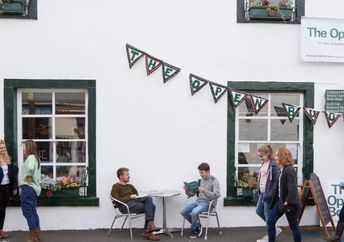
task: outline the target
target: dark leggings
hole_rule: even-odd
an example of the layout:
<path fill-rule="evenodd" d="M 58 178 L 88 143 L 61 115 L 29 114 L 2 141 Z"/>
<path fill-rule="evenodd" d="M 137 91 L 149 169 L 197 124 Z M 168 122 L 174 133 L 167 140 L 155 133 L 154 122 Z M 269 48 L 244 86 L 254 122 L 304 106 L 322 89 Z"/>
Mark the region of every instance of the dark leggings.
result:
<path fill-rule="evenodd" d="M 3 228 L 5 217 L 6 212 L 6 208 L 9 202 L 10 196 L 10 185 L 8 184 L 6 185 L 0 185 L 0 230 L 4 229 Z"/>

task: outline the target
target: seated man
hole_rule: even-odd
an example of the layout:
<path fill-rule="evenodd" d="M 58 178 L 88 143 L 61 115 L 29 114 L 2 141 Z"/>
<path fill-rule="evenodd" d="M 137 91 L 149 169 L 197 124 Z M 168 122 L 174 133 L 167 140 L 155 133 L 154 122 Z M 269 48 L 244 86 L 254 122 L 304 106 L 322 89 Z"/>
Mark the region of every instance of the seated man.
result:
<path fill-rule="evenodd" d="M 210 174 L 210 166 L 206 163 L 202 163 L 198 166 L 199 174 L 201 177 L 199 184 L 198 193 L 197 195 L 198 197 L 196 201 L 185 206 L 181 211 L 182 216 L 188 221 L 190 222 L 191 226 L 191 234 L 190 238 L 193 239 L 201 236 L 202 232 L 202 227 L 199 220 L 199 215 L 203 212 L 207 212 L 209 208 L 210 201 L 216 199 L 220 197 L 220 193 L 219 182 L 215 177 Z M 185 186 L 184 187 L 185 191 L 188 196 L 192 196 L 196 195 L 189 192 Z M 214 208 L 216 205 L 216 201 L 212 204 Z"/>
<path fill-rule="evenodd" d="M 151 232 L 161 230 L 155 226 L 154 222 L 155 206 L 150 196 L 138 197 L 138 193 L 134 186 L 128 183 L 130 178 L 129 173 L 129 168 L 119 168 L 117 171 L 117 176 L 119 180 L 118 183 L 114 184 L 112 187 L 111 195 L 115 198 L 127 204 L 129 208 L 130 213 L 145 213 L 146 217 L 144 226 L 145 230 L 144 237 L 149 240 L 156 241 L 161 238 Z M 116 204 L 122 213 L 127 213 L 126 208 L 120 204 Z"/>

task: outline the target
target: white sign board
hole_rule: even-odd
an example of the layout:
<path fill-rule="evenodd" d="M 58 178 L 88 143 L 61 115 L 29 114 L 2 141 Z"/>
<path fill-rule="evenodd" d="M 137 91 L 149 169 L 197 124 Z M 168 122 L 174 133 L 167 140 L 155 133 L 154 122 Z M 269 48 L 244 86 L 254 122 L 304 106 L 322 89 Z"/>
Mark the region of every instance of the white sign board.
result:
<path fill-rule="evenodd" d="M 338 220 L 339 220 L 339 216 L 338 216 L 344 203 L 344 189 L 341 189 L 339 184 L 343 181 L 342 180 L 336 179 L 327 179 L 329 180 L 325 180 L 325 182 L 323 185 L 324 194 L 327 200 L 327 202 L 330 212 L 331 215 L 335 224 L 337 224 Z M 330 226 L 330 223 L 327 225 Z"/>
<path fill-rule="evenodd" d="M 301 58 L 303 61 L 324 62 L 344 62 L 344 19 L 313 18 L 309 17 L 301 17 Z"/>

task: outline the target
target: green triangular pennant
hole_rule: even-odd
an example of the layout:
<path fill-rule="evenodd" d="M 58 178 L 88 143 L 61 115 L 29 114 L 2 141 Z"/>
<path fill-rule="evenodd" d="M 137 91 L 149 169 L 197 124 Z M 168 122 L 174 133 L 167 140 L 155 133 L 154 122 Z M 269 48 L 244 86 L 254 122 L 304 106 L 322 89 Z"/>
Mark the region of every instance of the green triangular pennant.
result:
<path fill-rule="evenodd" d="M 235 89 L 231 89 L 231 93 L 232 101 L 234 108 L 236 108 L 243 102 L 247 95 L 247 93 L 242 92 L 234 90 Z"/>
<path fill-rule="evenodd" d="M 329 112 L 323 111 L 325 115 L 329 128 L 331 128 L 334 124 L 339 118 L 342 115 L 340 114 Z"/>
<path fill-rule="evenodd" d="M 145 53 L 142 51 L 128 44 L 126 44 L 127 56 L 130 69 L 140 58 L 144 56 Z"/>
<path fill-rule="evenodd" d="M 146 68 L 147 76 L 154 72 L 156 70 L 162 65 L 162 61 L 154 57 L 147 54 L 146 53 L 145 58 Z"/>
<path fill-rule="evenodd" d="M 293 120 L 296 116 L 297 116 L 299 111 L 301 107 L 289 104 L 283 103 L 282 104 L 285 109 L 287 113 L 288 118 L 290 122 L 291 124 Z"/>
<path fill-rule="evenodd" d="M 180 68 L 174 66 L 166 63 L 164 61 L 162 65 L 163 66 L 162 70 L 163 78 L 164 83 L 165 83 L 169 80 L 175 76 L 180 72 Z"/>
<path fill-rule="evenodd" d="M 320 113 L 320 111 L 317 111 L 313 109 L 304 107 L 304 112 L 306 115 L 310 120 L 313 124 L 314 125 L 315 125 L 317 120 Z"/>
<path fill-rule="evenodd" d="M 260 97 L 252 95 L 250 95 L 250 99 L 252 103 L 255 114 L 258 114 L 261 109 L 266 105 L 264 104 L 267 104 L 269 100 L 265 98 Z"/>
<path fill-rule="evenodd" d="M 209 81 L 203 78 L 202 78 L 190 73 L 189 77 L 190 85 L 191 95 L 193 95 L 205 86 Z"/>
<path fill-rule="evenodd" d="M 288 114 L 285 108 L 283 107 L 274 106 L 275 111 L 278 117 L 287 117 L 288 115 Z M 288 120 L 284 119 L 280 119 L 281 124 L 284 125 L 284 123 Z"/>
<path fill-rule="evenodd" d="M 220 98 L 226 93 L 227 89 L 227 87 L 213 82 L 209 82 L 210 87 L 212 95 L 214 99 L 215 103 L 217 103 Z"/>

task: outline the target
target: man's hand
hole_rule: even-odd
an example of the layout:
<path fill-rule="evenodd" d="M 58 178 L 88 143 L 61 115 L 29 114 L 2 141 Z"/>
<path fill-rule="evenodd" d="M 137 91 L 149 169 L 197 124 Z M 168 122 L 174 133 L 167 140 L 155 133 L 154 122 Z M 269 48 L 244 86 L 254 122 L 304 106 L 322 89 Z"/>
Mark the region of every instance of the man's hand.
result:
<path fill-rule="evenodd" d="M 204 187 L 199 187 L 199 193 L 204 193 L 205 189 Z"/>
<path fill-rule="evenodd" d="M 137 199 L 137 195 L 135 194 L 133 194 L 129 196 L 131 200 L 132 199 Z"/>
<path fill-rule="evenodd" d="M 24 181 L 28 184 L 31 185 L 33 180 L 32 176 L 26 176 Z"/>

